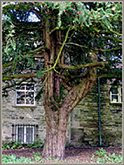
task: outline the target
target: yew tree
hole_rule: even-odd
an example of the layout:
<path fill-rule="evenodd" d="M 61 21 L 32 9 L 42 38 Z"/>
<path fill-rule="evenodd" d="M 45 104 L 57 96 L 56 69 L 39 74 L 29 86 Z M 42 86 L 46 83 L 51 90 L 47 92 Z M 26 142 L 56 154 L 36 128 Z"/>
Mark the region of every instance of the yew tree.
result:
<path fill-rule="evenodd" d="M 44 157 L 49 157 L 61 159 L 64 159 L 66 138 L 66 131 L 68 119 L 70 114 L 76 105 L 90 92 L 92 87 L 97 80 L 97 78 L 102 78 L 104 83 L 108 79 L 114 79 L 114 83 L 121 79 L 121 71 L 120 67 L 122 60 L 122 2 L 94 2 L 90 3 L 84 2 L 3 2 L 2 6 L 3 6 L 2 24 L 3 44 L 2 50 L 3 72 L 3 95 L 6 96 L 11 87 L 26 81 L 31 81 L 35 78 L 41 80 L 41 88 L 36 97 L 37 101 L 44 91 L 44 103 L 46 126 L 47 124 L 46 133 L 46 141 L 42 155 Z"/>

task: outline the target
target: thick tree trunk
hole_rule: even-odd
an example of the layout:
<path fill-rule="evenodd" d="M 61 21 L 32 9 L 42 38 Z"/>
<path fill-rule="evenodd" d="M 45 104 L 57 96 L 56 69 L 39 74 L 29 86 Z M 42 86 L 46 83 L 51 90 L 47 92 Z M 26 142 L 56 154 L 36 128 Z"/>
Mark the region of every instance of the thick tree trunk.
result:
<path fill-rule="evenodd" d="M 47 127 L 46 128 L 46 142 L 43 151 L 42 156 L 45 157 L 57 158 L 61 160 L 63 160 L 65 156 L 66 133 L 68 118 L 70 114 L 73 109 L 87 94 L 91 89 L 95 81 L 97 76 L 97 72 L 96 68 L 88 68 L 87 73 L 87 74 L 84 78 L 79 84 L 72 87 L 64 99 L 63 100 L 62 96 L 60 100 L 61 93 L 60 86 L 60 77 L 62 76 L 57 73 L 61 70 L 51 70 L 49 69 L 53 67 L 52 62 L 55 62 L 58 56 L 59 52 L 61 48 L 59 44 L 57 43 L 65 41 L 61 32 L 59 31 L 55 32 L 53 35 L 49 35 L 49 29 L 44 29 L 44 39 L 46 46 L 49 50 L 50 51 L 46 51 L 44 59 L 45 59 L 45 68 L 49 71 L 46 73 L 45 92 L 44 98 L 45 118 Z M 60 58 L 58 60 L 57 64 L 64 64 L 64 51 L 62 50 Z M 91 59 L 95 62 L 97 61 L 97 55 L 92 52 L 89 55 Z"/>
<path fill-rule="evenodd" d="M 66 130 L 59 130 L 53 131 L 53 127 L 51 130 L 51 128 L 47 126 L 46 135 L 46 141 L 42 155 L 43 157 L 47 157 L 56 158 L 62 160 L 64 159 L 65 155 L 65 151 L 66 135 Z"/>
<path fill-rule="evenodd" d="M 46 109 L 45 110 L 46 114 L 45 115 L 47 125 L 46 130 L 46 142 L 43 151 L 42 156 L 45 157 L 57 158 L 58 159 L 63 160 L 65 156 L 65 152 L 66 136 L 66 132 L 67 126 L 68 116 L 65 111 L 63 113 L 62 109 L 60 109 L 57 111 L 53 112 L 50 108 L 49 106 L 45 106 Z"/>

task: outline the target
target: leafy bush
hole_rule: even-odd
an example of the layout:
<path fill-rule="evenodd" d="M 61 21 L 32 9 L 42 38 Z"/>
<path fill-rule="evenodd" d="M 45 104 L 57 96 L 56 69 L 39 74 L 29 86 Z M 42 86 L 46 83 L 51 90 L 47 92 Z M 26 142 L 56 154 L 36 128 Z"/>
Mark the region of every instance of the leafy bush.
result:
<path fill-rule="evenodd" d="M 97 163 L 122 163 L 122 152 L 119 152 L 121 153 L 117 156 L 116 157 L 115 153 L 111 154 L 107 152 L 106 153 L 106 149 L 105 151 L 102 147 L 101 149 L 98 150 L 100 151 L 96 151 L 95 154 L 92 155 L 92 160 L 96 159 L 97 157 Z"/>

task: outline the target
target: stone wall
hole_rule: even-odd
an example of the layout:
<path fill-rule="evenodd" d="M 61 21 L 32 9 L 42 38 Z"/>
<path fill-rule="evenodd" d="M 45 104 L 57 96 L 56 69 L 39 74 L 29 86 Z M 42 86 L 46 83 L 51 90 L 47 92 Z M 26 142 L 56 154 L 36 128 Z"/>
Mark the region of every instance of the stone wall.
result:
<path fill-rule="evenodd" d="M 122 104 L 120 103 L 110 103 L 110 94 L 109 94 L 111 86 L 109 85 L 110 86 L 105 85 L 107 86 L 101 86 L 101 111 L 102 127 L 101 134 L 102 132 L 102 141 L 103 145 L 107 146 L 109 145 L 113 146 L 117 146 L 122 145 L 121 136 L 122 138 Z"/>
<path fill-rule="evenodd" d="M 87 96 L 87 97 L 82 100 L 74 109 L 71 114 L 71 124 L 70 131 L 71 133 L 70 142 L 75 145 L 80 146 L 99 146 L 99 114 L 98 93 L 98 87 L 97 82 L 92 89 L 92 90 Z M 121 138 L 122 136 L 122 104 L 116 103 L 110 103 L 110 90 L 111 86 L 109 85 L 101 85 L 100 87 L 101 91 L 101 95 L 100 99 L 101 103 L 101 145 L 104 146 L 121 146 L 122 144 Z"/>
<path fill-rule="evenodd" d="M 12 138 L 12 124 L 37 124 L 38 126 L 38 134 L 42 141 L 44 141 L 46 134 L 46 126 L 45 117 L 45 113 L 43 105 L 43 94 L 40 99 L 36 104 L 36 107 L 21 107 L 15 106 L 14 102 L 15 98 L 15 93 L 14 89 L 10 92 L 9 93 L 9 97 L 5 98 L 6 97 L 3 97 L 2 110 L 2 140 L 9 139 L 11 142 Z M 37 94 L 39 87 L 40 89 L 40 83 L 39 83 L 36 88 L 36 92 Z"/>
<path fill-rule="evenodd" d="M 80 146 L 98 146 L 99 144 L 99 121 L 98 94 L 98 87 L 97 82 L 92 89 L 92 91 L 75 107 L 70 116 L 68 124 L 67 135 L 67 140 L 73 144 L 73 145 Z M 3 96 L 2 121 L 2 140 L 5 140 L 7 137 L 11 142 L 12 138 L 12 124 L 38 124 L 39 128 L 38 129 L 38 133 L 41 140 L 43 141 L 45 140 L 46 132 L 45 114 L 43 104 L 43 94 L 42 96 L 34 108 L 26 107 L 15 107 L 14 105 L 14 101 L 15 93 L 13 89 L 9 94 L 10 97 L 4 98 Z M 103 146 L 121 146 L 122 144 L 121 140 L 122 132 L 122 104 L 114 104 L 110 103 L 110 85 L 101 85 L 101 98 L 100 96 L 101 102 L 101 135 L 102 141 L 101 141 Z M 40 83 L 38 83 L 37 86 L 37 90 L 36 93 L 38 91 L 40 87 Z"/>

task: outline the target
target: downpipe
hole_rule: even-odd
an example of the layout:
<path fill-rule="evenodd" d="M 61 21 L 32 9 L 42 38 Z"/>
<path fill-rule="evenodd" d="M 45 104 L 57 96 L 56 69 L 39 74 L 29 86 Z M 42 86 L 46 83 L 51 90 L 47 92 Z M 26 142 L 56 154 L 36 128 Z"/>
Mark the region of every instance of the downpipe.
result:
<path fill-rule="evenodd" d="M 101 147 L 102 146 L 101 137 L 101 108 L 100 95 L 100 78 L 98 78 L 98 97 L 99 111 L 99 120 L 98 118 L 99 124 L 99 146 Z"/>

